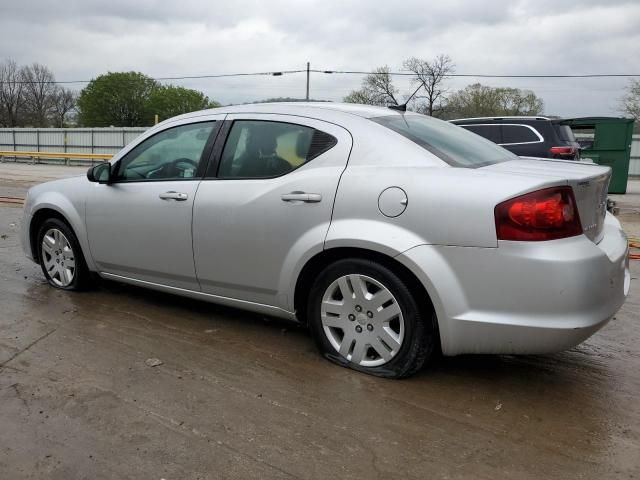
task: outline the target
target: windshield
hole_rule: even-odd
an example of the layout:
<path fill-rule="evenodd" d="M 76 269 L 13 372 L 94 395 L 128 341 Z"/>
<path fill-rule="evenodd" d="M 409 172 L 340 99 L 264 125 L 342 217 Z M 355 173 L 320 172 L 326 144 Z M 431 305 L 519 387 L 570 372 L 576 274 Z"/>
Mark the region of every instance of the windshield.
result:
<path fill-rule="evenodd" d="M 463 128 L 444 121 L 421 115 L 408 114 L 406 115 L 394 115 L 371 118 L 371 120 L 398 133 L 429 151 L 450 165 L 455 167 L 476 168 L 519 158 L 514 154 L 490 141 Z"/>

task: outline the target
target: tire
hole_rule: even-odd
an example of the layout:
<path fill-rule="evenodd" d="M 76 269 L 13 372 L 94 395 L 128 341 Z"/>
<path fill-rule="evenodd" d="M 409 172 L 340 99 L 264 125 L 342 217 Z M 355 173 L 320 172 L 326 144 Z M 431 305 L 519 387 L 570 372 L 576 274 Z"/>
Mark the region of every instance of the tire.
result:
<path fill-rule="evenodd" d="M 91 285 L 91 277 L 85 262 L 77 237 L 69 226 L 61 220 L 56 218 L 51 218 L 44 221 L 38 232 L 37 243 L 39 263 L 49 284 L 56 288 L 64 290 L 84 290 Z"/>
<path fill-rule="evenodd" d="M 400 378 L 407 377 L 420 370 L 433 353 L 437 344 L 437 329 L 435 315 L 432 308 L 421 307 L 404 281 L 390 269 L 376 262 L 362 259 L 343 259 L 335 262 L 324 269 L 317 278 L 310 291 L 307 314 L 310 329 L 318 349 L 323 356 L 336 364 L 369 374 L 387 378 Z"/>

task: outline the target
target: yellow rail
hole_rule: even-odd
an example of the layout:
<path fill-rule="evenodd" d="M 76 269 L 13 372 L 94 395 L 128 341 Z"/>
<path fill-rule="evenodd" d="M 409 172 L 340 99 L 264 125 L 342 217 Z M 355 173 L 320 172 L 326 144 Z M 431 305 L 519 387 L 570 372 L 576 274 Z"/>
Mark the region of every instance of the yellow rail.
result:
<path fill-rule="evenodd" d="M 65 152 L 39 152 L 17 151 L 0 151 L 0 158 L 5 157 L 37 158 L 50 158 L 73 159 L 105 160 L 109 160 L 114 155 L 110 154 L 75 153 Z"/>

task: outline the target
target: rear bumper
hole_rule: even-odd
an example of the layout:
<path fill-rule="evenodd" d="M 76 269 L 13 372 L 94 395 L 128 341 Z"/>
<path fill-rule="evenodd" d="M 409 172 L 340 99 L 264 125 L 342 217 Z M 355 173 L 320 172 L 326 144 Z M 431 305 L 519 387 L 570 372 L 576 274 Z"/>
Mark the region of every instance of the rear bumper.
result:
<path fill-rule="evenodd" d="M 623 304 L 629 289 L 628 248 L 626 236 L 615 218 L 607 213 L 603 239 L 596 245 L 584 236 L 544 242 L 499 242 L 498 248 L 473 248 L 421 245 L 396 257 L 418 275 L 431 295 L 438 316 L 443 354 L 450 355 L 469 353 L 537 354 L 561 351 L 580 343 L 606 324 Z"/>

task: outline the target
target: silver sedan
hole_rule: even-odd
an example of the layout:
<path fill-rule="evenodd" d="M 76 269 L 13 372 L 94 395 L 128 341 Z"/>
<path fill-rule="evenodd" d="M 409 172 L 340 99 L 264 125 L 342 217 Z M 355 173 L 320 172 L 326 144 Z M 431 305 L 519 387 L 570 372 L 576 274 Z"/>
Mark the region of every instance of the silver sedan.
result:
<path fill-rule="evenodd" d="M 464 129 L 429 117 L 369 106 L 306 103 L 236 106 L 196 112 L 167 120 L 147 131 L 108 162 L 90 169 L 87 176 L 42 184 L 31 189 L 26 200 L 22 239 L 26 255 L 40 263 L 46 279 L 57 289 L 76 290 L 89 286 L 92 275 L 298 321 L 308 326 L 322 355 L 340 365 L 383 377 L 405 377 L 419 370 L 436 351 L 449 356 L 468 353 L 546 353 L 573 347 L 603 326 L 623 304 L 629 288 L 627 241 L 618 221 L 605 210 L 610 169 L 599 165 L 550 160 L 523 159 Z"/>

